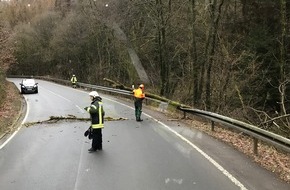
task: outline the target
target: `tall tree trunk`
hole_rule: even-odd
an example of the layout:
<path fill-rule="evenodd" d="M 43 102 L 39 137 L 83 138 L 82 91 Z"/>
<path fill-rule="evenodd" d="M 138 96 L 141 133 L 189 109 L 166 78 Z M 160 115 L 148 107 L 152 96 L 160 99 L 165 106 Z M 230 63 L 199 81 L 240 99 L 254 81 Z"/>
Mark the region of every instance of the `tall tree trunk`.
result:
<path fill-rule="evenodd" d="M 281 23 L 281 33 L 280 52 L 280 88 L 279 86 L 280 94 L 280 102 L 282 114 L 287 114 L 286 111 L 285 105 L 286 87 L 287 86 L 285 69 L 286 59 L 286 31 L 287 27 L 286 10 L 286 0 L 280 0 L 280 5 Z"/>
<path fill-rule="evenodd" d="M 206 79 L 206 95 L 205 99 L 206 105 L 208 110 L 211 110 L 211 73 L 212 65 L 214 61 L 215 50 L 216 46 L 216 39 L 217 35 L 218 27 L 221 11 L 222 6 L 224 2 L 224 0 L 221 0 L 221 1 L 218 7 L 218 10 L 216 10 L 217 6 L 217 1 L 219 0 L 215 0 L 211 3 L 210 7 L 212 8 L 210 8 L 211 28 L 212 33 L 208 34 L 212 37 L 210 37 L 211 41 L 209 54 L 208 55 L 208 59 Z"/>
<path fill-rule="evenodd" d="M 157 16 L 158 22 L 158 52 L 160 67 L 161 87 L 160 94 L 161 96 L 165 96 L 168 94 L 166 94 L 169 82 L 169 66 L 166 61 L 166 55 L 165 57 L 166 51 L 166 35 L 165 22 L 163 10 L 163 5 L 162 0 L 156 0 L 157 11 L 158 17 Z"/>
<path fill-rule="evenodd" d="M 190 0 L 190 5 L 191 23 L 191 53 L 192 73 L 193 91 L 193 105 L 197 105 L 198 101 L 198 90 L 199 92 L 198 85 L 198 78 L 199 66 L 197 60 L 196 40 L 196 32 L 195 27 L 196 23 L 196 15 L 195 4 L 195 0 Z"/>

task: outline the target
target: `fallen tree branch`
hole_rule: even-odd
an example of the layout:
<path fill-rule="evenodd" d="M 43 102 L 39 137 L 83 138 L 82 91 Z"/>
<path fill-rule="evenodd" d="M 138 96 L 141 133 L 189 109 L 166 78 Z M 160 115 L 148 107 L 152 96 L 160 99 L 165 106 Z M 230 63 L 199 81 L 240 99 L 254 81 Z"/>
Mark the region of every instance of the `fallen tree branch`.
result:
<path fill-rule="evenodd" d="M 289 117 L 290 115 L 290 114 L 286 114 L 286 115 L 279 116 L 266 121 L 260 124 L 268 124 L 266 123 L 274 122 L 276 120 Z"/>
<path fill-rule="evenodd" d="M 64 120 L 68 121 L 66 120 L 77 121 L 88 121 L 92 120 L 89 118 L 77 118 L 76 116 L 70 115 L 66 117 L 62 116 L 49 116 L 51 117 L 47 120 L 34 122 L 25 123 L 24 126 L 27 127 L 37 124 L 42 124 L 47 123 L 45 124 L 57 123 L 59 121 Z M 107 121 L 114 121 L 127 120 L 127 118 L 119 118 L 105 117 L 104 120 Z"/>
<path fill-rule="evenodd" d="M 158 100 L 164 102 L 166 102 L 173 106 L 178 107 L 190 108 L 190 106 L 185 105 L 175 101 L 173 101 L 161 96 L 147 92 L 145 92 L 146 96 L 147 97 Z M 125 90 L 131 91 L 134 90 L 130 87 L 127 87 L 124 85 L 118 82 L 114 81 L 110 79 L 105 78 L 102 80 L 104 80 L 112 84 L 113 87 Z"/>

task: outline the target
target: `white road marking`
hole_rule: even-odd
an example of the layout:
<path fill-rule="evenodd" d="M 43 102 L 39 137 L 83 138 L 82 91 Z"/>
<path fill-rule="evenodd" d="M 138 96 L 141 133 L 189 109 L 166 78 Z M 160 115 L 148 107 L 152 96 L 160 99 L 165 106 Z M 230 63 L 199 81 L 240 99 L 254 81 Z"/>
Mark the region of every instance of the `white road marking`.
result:
<path fill-rule="evenodd" d="M 68 102 L 72 102 L 72 101 L 56 93 L 52 91 L 47 89 L 48 88 L 41 87 L 53 94 L 67 101 Z"/>
<path fill-rule="evenodd" d="M 48 88 L 41 87 L 53 94 L 67 101 L 68 102 L 69 102 L 75 105 L 81 112 L 82 113 L 84 113 L 83 109 L 79 107 L 79 106 L 75 104 L 70 100 L 52 91 L 47 89 Z"/>
<path fill-rule="evenodd" d="M 77 88 L 72 88 L 72 89 L 69 87 L 53 83 L 50 83 L 57 86 L 59 86 L 66 87 L 71 89 L 71 90 L 75 90 L 76 91 L 86 93 L 82 90 L 76 89 Z M 62 98 L 69 102 L 73 102 L 72 101 L 58 94 L 54 93 L 54 92 L 49 90 L 45 88 L 47 90 L 53 94 Z M 75 106 L 82 112 L 80 113 L 85 113 L 83 109 L 77 105 L 75 103 Z"/>
<path fill-rule="evenodd" d="M 145 115 L 150 118 L 154 120 L 168 130 L 187 143 L 191 146 L 203 156 L 219 170 L 227 177 L 237 186 L 240 187 L 241 190 L 248 190 L 244 185 L 233 176 L 225 169 L 213 159 L 199 148 L 183 136 L 165 124 L 161 122 L 149 115 L 145 113 L 142 113 Z M 27 104 L 27 111 L 24 119 L 21 124 L 21 125 L 5 142 L 0 146 L 0 150 L 13 138 L 20 129 L 23 123 L 26 121 L 28 113 L 29 113 L 29 104 Z M 133 110 L 134 110 L 134 108 L 124 104 L 108 98 L 103 98 L 116 103 L 117 103 Z M 49 90 L 47 90 L 54 94 L 66 100 L 67 101 L 71 102 L 71 101 L 62 96 L 59 95 Z M 79 109 L 81 108 L 76 105 Z M 86 93 L 86 92 L 81 91 L 81 92 Z M 75 187 L 76 189 L 76 184 Z"/>
<path fill-rule="evenodd" d="M 0 150 L 16 135 L 19 131 L 24 123 L 26 122 L 29 112 L 30 108 L 29 107 L 28 101 L 27 101 L 26 97 L 24 97 L 26 102 L 27 107 L 26 114 L 22 122 L 21 121 L 21 125 L 17 128 L 17 130 L 13 132 L 13 133 L 4 143 L 0 145 Z M 72 103 L 72 101 L 58 94 L 54 93 L 54 92 L 47 89 L 43 87 L 40 87 L 45 89 L 46 89 L 46 90 L 55 95 L 71 103 Z M 80 113 L 84 113 L 83 109 L 82 109 L 77 105 L 75 103 L 75 106 L 82 112 Z"/>
<path fill-rule="evenodd" d="M 149 115 L 145 113 L 143 113 L 143 114 L 152 119 L 161 125 L 169 131 L 171 132 L 184 141 L 192 147 L 197 151 L 211 163 L 227 177 L 237 186 L 240 187 L 241 190 L 248 190 L 244 185 L 233 176 L 225 169 L 213 159 L 199 148 L 183 136 L 165 124 L 161 122 Z M 134 108 L 124 104 L 108 98 L 103 98 L 116 103 L 117 103 L 134 110 Z"/>
<path fill-rule="evenodd" d="M 27 104 L 27 99 L 25 98 L 26 103 L 27 107 L 26 114 L 22 122 L 21 123 L 21 124 L 13 134 L 0 146 L 0 150 L 15 136 L 21 128 L 22 126 L 25 122 L 27 118 L 29 111 L 30 108 L 28 102 Z"/>
<path fill-rule="evenodd" d="M 85 113 L 84 110 L 77 105 L 74 105 L 82 112 L 80 113 Z"/>

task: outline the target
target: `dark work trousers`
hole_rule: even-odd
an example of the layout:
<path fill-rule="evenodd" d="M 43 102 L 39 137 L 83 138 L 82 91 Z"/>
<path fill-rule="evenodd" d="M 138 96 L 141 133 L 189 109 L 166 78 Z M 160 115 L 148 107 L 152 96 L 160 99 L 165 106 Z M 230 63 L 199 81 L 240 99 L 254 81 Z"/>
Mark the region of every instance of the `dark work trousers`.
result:
<path fill-rule="evenodd" d="M 142 107 L 142 99 L 138 99 L 136 98 L 134 103 L 135 107 L 135 114 L 136 120 L 140 120 L 141 119 Z"/>
<path fill-rule="evenodd" d="M 96 129 L 93 129 L 92 132 L 92 148 L 96 150 L 102 150 L 102 129 L 100 128 Z"/>

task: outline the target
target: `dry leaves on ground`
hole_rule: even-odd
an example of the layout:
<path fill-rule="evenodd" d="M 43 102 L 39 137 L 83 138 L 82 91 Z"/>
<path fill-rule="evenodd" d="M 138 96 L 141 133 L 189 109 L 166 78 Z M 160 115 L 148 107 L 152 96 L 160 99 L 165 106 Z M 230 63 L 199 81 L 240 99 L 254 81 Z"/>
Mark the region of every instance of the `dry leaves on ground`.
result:
<path fill-rule="evenodd" d="M 13 83 L 6 82 L 6 87 L 7 85 L 6 91 L 7 95 L 3 103 L 0 107 L 0 137 L 5 133 L 9 132 L 11 129 L 12 125 L 17 117 L 21 108 L 21 97 L 18 90 Z"/>
<path fill-rule="evenodd" d="M 261 142 L 259 142 L 258 149 L 258 155 L 253 154 L 253 139 L 245 134 L 232 131 L 230 129 L 226 129 L 221 127 L 215 127 L 215 131 L 211 131 L 211 125 L 201 122 L 190 120 L 186 120 L 186 122 L 202 131 L 231 145 L 248 156 L 248 157 L 256 162 L 266 169 L 278 175 L 280 179 L 284 180 L 288 183 L 290 183 L 290 153 L 287 153 L 276 150 L 276 149 Z"/>

